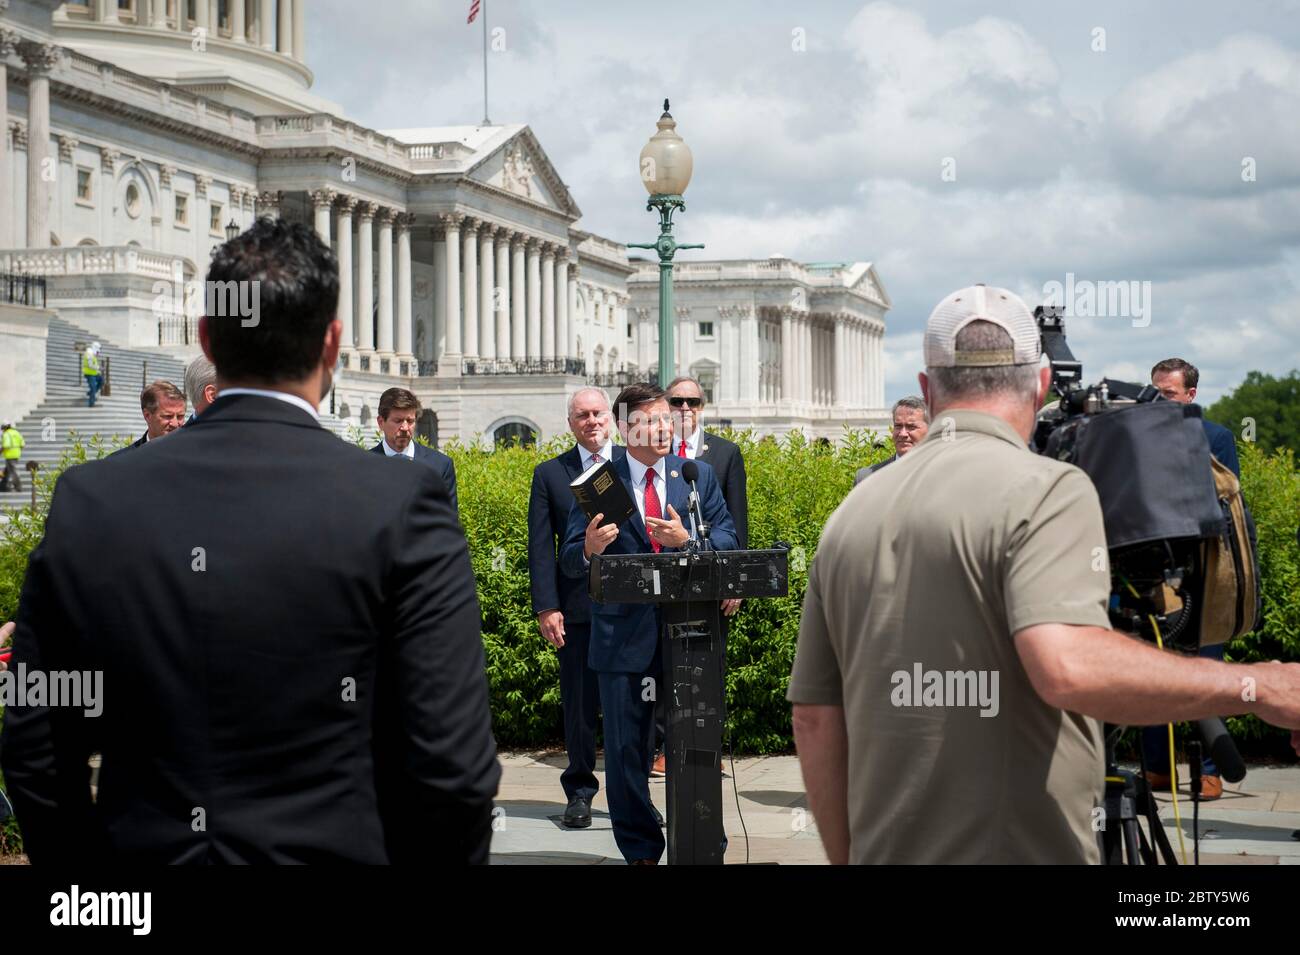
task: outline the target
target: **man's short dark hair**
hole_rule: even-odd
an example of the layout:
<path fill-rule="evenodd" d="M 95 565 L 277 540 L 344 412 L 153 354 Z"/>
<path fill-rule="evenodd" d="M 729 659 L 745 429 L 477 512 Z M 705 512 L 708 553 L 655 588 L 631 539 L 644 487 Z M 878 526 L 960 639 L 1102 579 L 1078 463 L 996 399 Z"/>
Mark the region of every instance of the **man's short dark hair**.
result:
<path fill-rule="evenodd" d="M 142 411 L 152 413 L 156 411 L 162 401 L 178 401 L 183 404 L 186 400 L 185 394 L 174 383 L 164 380 L 156 380 L 142 390 L 140 398 Z"/>
<path fill-rule="evenodd" d="M 628 385 L 620 392 L 615 401 L 614 408 L 619 422 L 626 424 L 631 413 L 641 407 L 663 398 L 666 392 L 653 383 L 643 382 Z"/>
<path fill-rule="evenodd" d="M 392 387 L 382 393 L 378 407 L 378 417 L 386 420 L 392 412 L 414 410 L 418 416 L 421 410 L 421 405 L 418 399 L 411 391 L 398 387 Z"/>
<path fill-rule="evenodd" d="M 1152 382 L 1157 374 L 1167 374 L 1178 372 L 1182 374 L 1182 381 L 1184 389 L 1189 390 L 1197 387 L 1199 380 L 1199 371 L 1195 366 L 1180 358 L 1175 357 L 1161 361 L 1154 366 L 1151 371 Z"/>
<path fill-rule="evenodd" d="M 255 282 L 257 309 L 255 322 L 239 316 L 208 316 L 209 337 L 213 360 L 223 380 L 271 384 L 302 379 L 320 363 L 325 332 L 336 313 L 339 288 L 338 264 L 335 256 L 310 227 L 267 217 L 258 220 L 250 229 L 219 247 L 207 272 L 207 282 Z"/>

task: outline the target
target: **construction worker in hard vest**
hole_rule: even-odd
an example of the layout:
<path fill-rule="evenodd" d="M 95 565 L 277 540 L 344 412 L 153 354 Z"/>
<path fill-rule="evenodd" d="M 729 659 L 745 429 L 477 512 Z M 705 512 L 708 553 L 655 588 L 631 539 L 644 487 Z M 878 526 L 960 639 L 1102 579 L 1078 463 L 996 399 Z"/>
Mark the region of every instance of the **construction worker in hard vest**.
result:
<path fill-rule="evenodd" d="M 86 380 L 88 391 L 88 407 L 93 407 L 96 403 L 97 395 L 102 387 L 103 381 L 99 360 L 100 342 L 92 342 L 86 348 L 82 357 L 82 373 Z"/>
<path fill-rule="evenodd" d="M 8 490 L 23 491 L 18 468 L 18 464 L 25 442 L 21 434 L 9 421 L 4 421 L 0 433 L 0 448 L 3 454 L 4 466 L 3 476 L 0 480 L 0 490 Z"/>

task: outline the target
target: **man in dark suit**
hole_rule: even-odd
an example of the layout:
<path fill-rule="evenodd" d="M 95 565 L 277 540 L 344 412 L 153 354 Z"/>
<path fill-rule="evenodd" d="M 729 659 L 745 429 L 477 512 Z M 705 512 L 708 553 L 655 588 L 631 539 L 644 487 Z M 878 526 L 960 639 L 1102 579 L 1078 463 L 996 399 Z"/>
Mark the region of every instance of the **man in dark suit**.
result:
<path fill-rule="evenodd" d="M 205 413 L 147 453 L 120 456 L 71 468 L 58 481 L 41 544 L 31 554 L 18 612 L 13 664 L 33 670 L 100 671 L 105 692 L 98 719 L 66 706 L 16 705 L 6 710 L 0 762 L 32 862 L 53 864 L 383 862 L 459 863 L 487 861 L 499 767 L 495 752 L 474 582 L 464 537 L 436 470 L 396 467 L 343 442 L 319 426 L 315 410 L 330 386 L 340 344 L 337 259 L 308 226 L 263 219 L 215 252 L 208 281 L 260 283 L 257 320 L 203 317 L 199 339 L 217 367 L 220 396 Z M 91 803 L 87 757 L 102 753 L 97 800 Z"/>
<path fill-rule="evenodd" d="M 606 789 L 616 842 L 629 864 L 657 864 L 665 845 L 650 797 L 648 781 L 656 699 L 664 686 L 660 648 L 660 611 L 655 604 L 621 604 L 593 602 L 589 659 L 599 683 L 605 742 Z M 636 504 L 637 512 L 621 525 L 601 522 L 602 514 L 588 521 L 580 507 L 572 508 L 561 558 L 563 572 L 573 577 L 586 576 L 592 554 L 641 554 L 683 548 L 689 538 L 679 514 L 686 513 L 689 487 L 680 472 L 684 459 L 672 454 L 673 419 L 663 392 L 653 384 L 634 384 L 622 390 L 615 403 L 617 423 L 628 450 L 613 465 Z M 698 486 L 704 520 L 712 525 L 711 540 L 718 551 L 737 548 L 734 526 L 711 468 L 700 462 Z"/>
<path fill-rule="evenodd" d="M 377 424 L 384 437 L 371 451 L 389 457 L 401 457 L 427 465 L 438 472 L 447 488 L 453 510 L 458 514 L 457 486 L 454 464 L 449 456 L 414 440 L 415 427 L 422 407 L 414 394 L 406 389 L 395 387 L 386 390 L 381 396 L 378 409 Z"/>
<path fill-rule="evenodd" d="M 923 398 L 916 396 L 907 396 L 895 402 L 891 414 L 892 419 L 891 433 L 896 449 L 895 454 L 869 467 L 860 468 L 855 475 L 855 485 L 870 475 L 896 461 L 916 447 L 924 438 L 928 432 L 930 422 L 928 409 Z"/>
<path fill-rule="evenodd" d="M 140 398 L 142 415 L 146 424 L 146 432 L 134 442 L 113 453 L 118 454 L 124 451 L 138 448 L 178 430 L 185 422 L 186 396 L 173 382 L 158 379 L 143 389 Z"/>
<path fill-rule="evenodd" d="M 599 695 L 597 679 L 588 662 L 591 604 L 586 576 L 568 576 L 560 567 L 557 548 L 564 543 L 570 513 L 575 503 L 570 483 L 589 468 L 626 453 L 610 441 L 611 415 L 608 399 L 603 389 L 591 387 L 577 390 L 568 401 L 568 424 L 577 442 L 573 448 L 536 466 L 533 473 L 528 512 L 530 581 L 532 605 L 542 636 L 557 649 L 560 667 L 560 685 L 568 766 L 560 779 L 567 801 L 563 822 L 570 828 L 588 828 L 591 824 L 590 805 L 599 788 L 595 773 L 596 745 L 595 737 Z"/>
<path fill-rule="evenodd" d="M 1183 403 L 1195 403 L 1199 381 L 1199 369 L 1181 358 L 1174 357 L 1160 361 L 1151 369 L 1151 383 L 1165 399 Z M 1154 790 L 1168 790 L 1171 786 L 1167 729 L 1165 725 L 1143 728 L 1142 738 L 1148 782 Z M 1212 455 L 1231 470 L 1240 480 L 1240 465 L 1233 433 L 1223 426 L 1203 417 L 1202 422 Z M 1202 761 L 1202 799 L 1213 800 L 1222 797 L 1222 779 L 1213 760 L 1207 754 Z M 1201 647 L 1198 655 L 1219 660 L 1224 658 L 1224 644 Z"/>

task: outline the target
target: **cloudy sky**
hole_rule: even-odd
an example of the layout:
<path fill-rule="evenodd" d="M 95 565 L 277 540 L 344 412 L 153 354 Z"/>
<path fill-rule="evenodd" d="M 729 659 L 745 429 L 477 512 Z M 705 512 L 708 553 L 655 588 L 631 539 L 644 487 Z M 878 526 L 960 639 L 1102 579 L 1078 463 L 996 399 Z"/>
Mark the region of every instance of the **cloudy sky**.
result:
<path fill-rule="evenodd" d="M 1087 378 L 1143 379 L 1154 360 L 1177 354 L 1200 366 L 1207 404 L 1255 368 L 1279 375 L 1300 364 L 1300 1 L 1043 3 L 663 1 L 651 4 L 566 0 L 487 0 L 488 25 L 505 49 L 488 54 L 491 120 L 530 125 L 584 212 L 581 227 L 624 242 L 654 239 L 636 163 L 666 95 L 696 161 L 678 236 L 708 247 L 681 257 L 764 257 L 774 252 L 805 261 L 872 260 L 895 306 L 887 317 L 887 398 L 915 391 L 923 320 L 947 291 L 979 281 L 1011 288 L 1038 305 L 1048 283 L 1072 281 L 1079 313 L 1066 324 Z M 315 0 L 307 45 L 318 93 L 342 105 L 350 118 L 376 129 L 477 123 L 483 118 L 481 26 L 464 24 L 470 0 L 373 0 L 358 20 L 352 0 Z M 1113 315 L 1109 301 L 1089 309 L 1083 297 L 1098 282 L 1133 282 L 1127 314 Z"/>

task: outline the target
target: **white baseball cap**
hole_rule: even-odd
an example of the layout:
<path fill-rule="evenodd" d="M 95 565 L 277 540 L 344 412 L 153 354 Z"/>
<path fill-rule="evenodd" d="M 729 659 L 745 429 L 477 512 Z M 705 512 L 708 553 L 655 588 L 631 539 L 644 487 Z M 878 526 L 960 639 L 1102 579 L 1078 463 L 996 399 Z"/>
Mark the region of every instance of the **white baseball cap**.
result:
<path fill-rule="evenodd" d="M 1041 356 L 1040 333 L 1032 312 L 1020 297 L 1006 289 L 977 284 L 957 291 L 944 298 L 935 308 L 927 321 L 924 338 L 924 359 L 926 367 L 982 367 L 1039 364 Z M 956 348 L 956 336 L 969 323 L 977 320 L 991 322 L 1007 331 L 1012 341 L 1012 349 L 960 351 Z"/>

